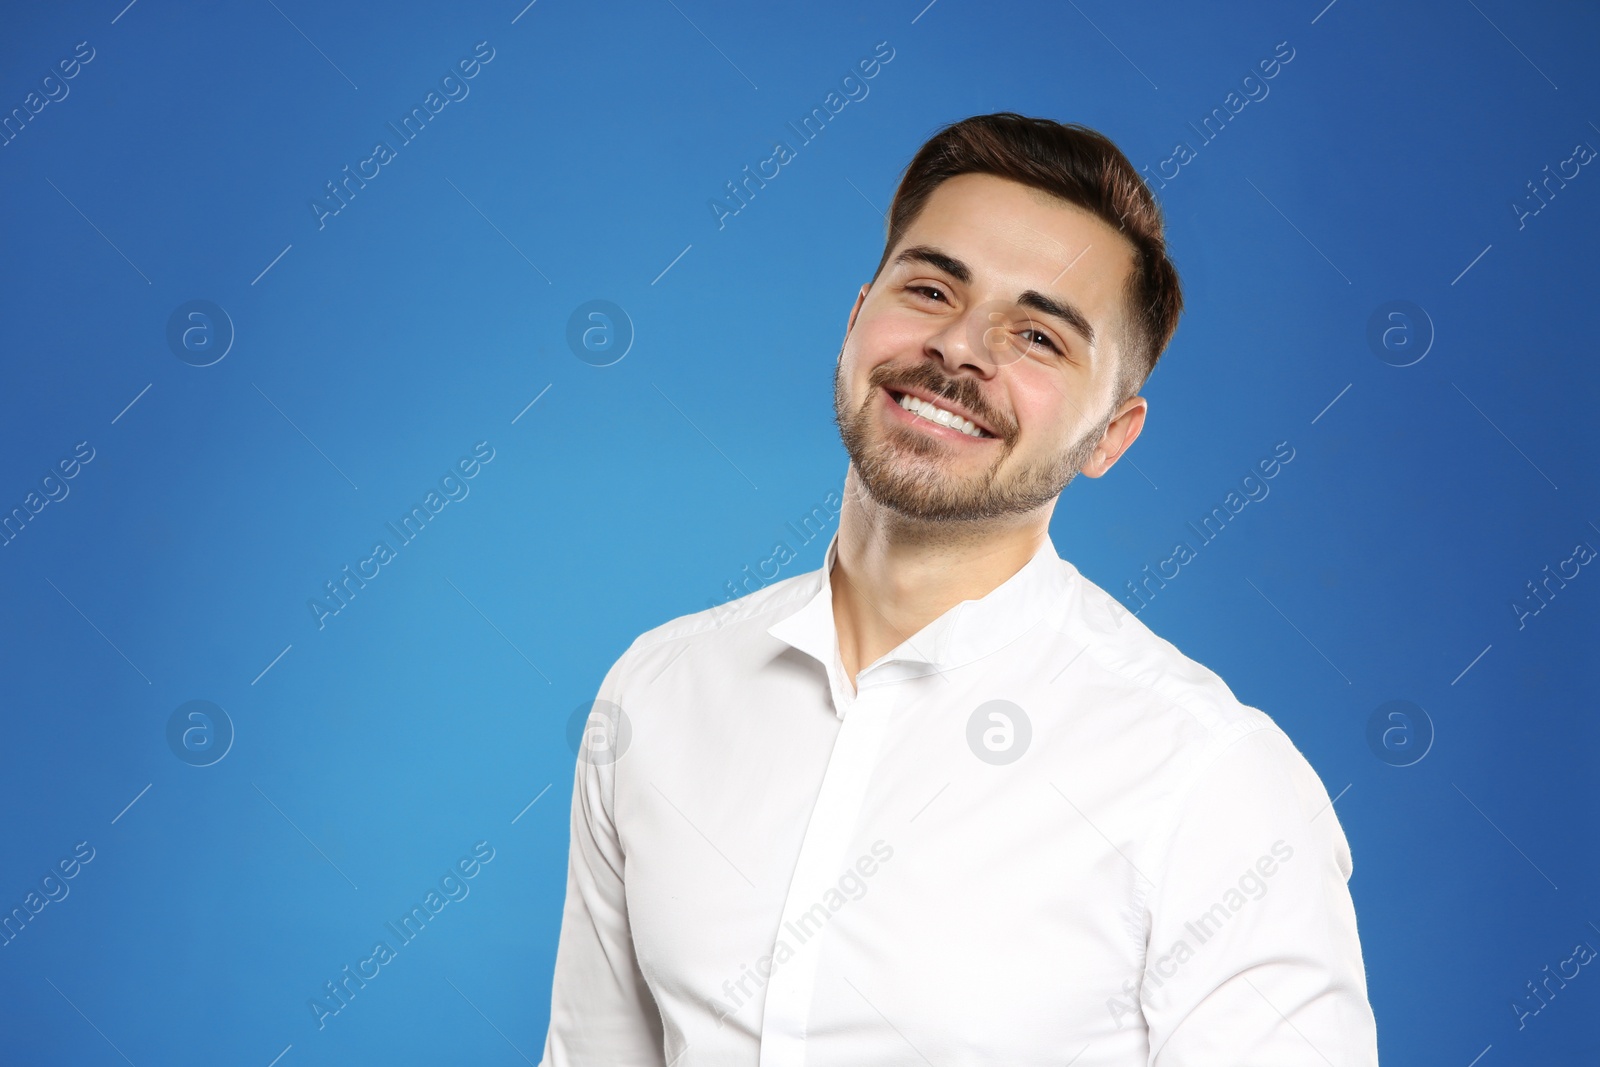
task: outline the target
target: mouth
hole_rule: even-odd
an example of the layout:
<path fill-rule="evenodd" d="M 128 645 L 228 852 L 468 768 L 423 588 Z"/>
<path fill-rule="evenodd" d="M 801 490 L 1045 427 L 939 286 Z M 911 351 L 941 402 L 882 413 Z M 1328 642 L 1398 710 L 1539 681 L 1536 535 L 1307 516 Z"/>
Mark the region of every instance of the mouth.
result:
<path fill-rule="evenodd" d="M 957 442 L 974 442 L 998 439 L 994 433 L 968 419 L 920 397 L 884 386 L 883 391 L 895 415 L 922 430 Z"/>

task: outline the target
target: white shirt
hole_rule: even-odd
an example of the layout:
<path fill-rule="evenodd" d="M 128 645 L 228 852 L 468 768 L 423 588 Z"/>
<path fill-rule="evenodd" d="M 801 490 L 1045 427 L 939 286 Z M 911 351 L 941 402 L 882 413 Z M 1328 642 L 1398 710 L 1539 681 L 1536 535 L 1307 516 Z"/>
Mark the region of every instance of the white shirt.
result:
<path fill-rule="evenodd" d="M 542 1067 L 928 1065 L 1368 1067 L 1377 1063 L 1375 1030 L 1350 892 L 1351 854 L 1326 789 L 1303 756 L 1267 714 L 1239 702 L 1220 678 L 1157 636 L 1044 542 L 1028 564 L 983 598 L 961 602 L 862 671 L 853 692 L 840 658 L 830 595 L 837 533 L 820 569 L 777 582 L 730 604 L 677 618 L 638 637 L 604 677 L 575 770 L 568 883 Z"/>

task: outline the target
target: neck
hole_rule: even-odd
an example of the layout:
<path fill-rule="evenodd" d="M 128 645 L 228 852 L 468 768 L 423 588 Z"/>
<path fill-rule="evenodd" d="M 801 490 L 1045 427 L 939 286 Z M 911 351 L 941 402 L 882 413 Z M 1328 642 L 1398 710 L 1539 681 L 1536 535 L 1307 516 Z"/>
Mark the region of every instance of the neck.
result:
<path fill-rule="evenodd" d="M 910 518 L 877 504 L 864 489 L 853 466 L 847 473 L 835 561 L 830 577 L 833 610 L 841 657 L 852 688 L 859 671 L 908 639 L 961 601 L 980 599 L 1015 574 L 1032 558 L 1046 537 L 1053 504 L 1025 515 L 975 521 L 932 521 Z"/>

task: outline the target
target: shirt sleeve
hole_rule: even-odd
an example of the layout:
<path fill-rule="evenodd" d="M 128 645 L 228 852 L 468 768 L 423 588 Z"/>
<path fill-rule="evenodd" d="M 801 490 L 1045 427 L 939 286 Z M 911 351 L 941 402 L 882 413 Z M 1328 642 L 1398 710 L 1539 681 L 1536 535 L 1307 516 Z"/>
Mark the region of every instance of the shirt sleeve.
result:
<path fill-rule="evenodd" d="M 616 715 L 626 653 L 608 671 L 588 720 L 574 774 L 567 887 L 553 979 L 550 1023 L 540 1067 L 660 1067 L 664 1063 L 662 1018 L 636 959 L 625 896 L 625 859 L 614 819 L 615 775 L 618 760 L 626 758 L 626 729 L 619 733 Z"/>
<path fill-rule="evenodd" d="M 1236 1067 L 1241 1064 L 1271 1064 L 1275 1067 L 1377 1067 L 1376 1028 L 1348 882 L 1353 869 L 1349 846 L 1324 786 L 1302 754 L 1278 728 L 1264 725 L 1230 742 L 1196 778 L 1184 801 L 1150 905 L 1150 933 L 1140 1001 L 1149 1033 L 1150 1067 Z"/>

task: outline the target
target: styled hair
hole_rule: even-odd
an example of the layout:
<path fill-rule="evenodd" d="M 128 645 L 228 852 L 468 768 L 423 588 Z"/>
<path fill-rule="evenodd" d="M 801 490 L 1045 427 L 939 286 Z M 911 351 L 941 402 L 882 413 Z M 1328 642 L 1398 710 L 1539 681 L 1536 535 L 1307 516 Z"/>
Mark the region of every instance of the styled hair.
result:
<path fill-rule="evenodd" d="M 920 148 L 906 168 L 890 207 L 884 251 L 873 277 L 875 281 L 900 237 L 911 227 L 939 183 L 963 173 L 986 173 L 1031 186 L 1088 210 L 1124 236 L 1134 248 L 1132 267 L 1123 294 L 1122 347 L 1126 353 L 1118 372 L 1116 404 L 1138 393 L 1173 336 L 1183 304 L 1178 273 L 1167 255 L 1162 216 L 1155 198 L 1123 153 L 1103 134 L 1082 125 L 1001 112 L 970 117 L 944 126 Z"/>

